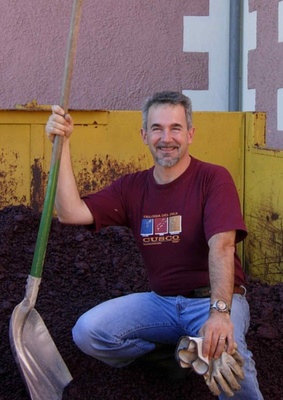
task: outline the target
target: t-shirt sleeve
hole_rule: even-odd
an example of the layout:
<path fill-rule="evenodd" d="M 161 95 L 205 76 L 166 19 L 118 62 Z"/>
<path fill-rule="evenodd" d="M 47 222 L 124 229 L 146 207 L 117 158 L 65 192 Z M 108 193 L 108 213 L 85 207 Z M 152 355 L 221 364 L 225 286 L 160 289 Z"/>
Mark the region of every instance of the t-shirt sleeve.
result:
<path fill-rule="evenodd" d="M 242 216 L 239 198 L 236 187 L 230 174 L 224 167 L 218 167 L 214 172 L 207 180 L 206 190 L 207 192 L 205 197 L 206 199 L 204 207 L 204 228 L 207 241 L 215 234 L 232 230 L 236 230 L 236 242 L 242 241 L 247 235 L 247 230 Z"/>
<path fill-rule="evenodd" d="M 95 222 L 95 230 L 98 231 L 103 228 L 109 226 L 127 226 L 128 224 L 123 198 L 121 190 L 121 180 L 117 180 L 110 185 L 98 192 L 82 197 L 92 214 Z"/>

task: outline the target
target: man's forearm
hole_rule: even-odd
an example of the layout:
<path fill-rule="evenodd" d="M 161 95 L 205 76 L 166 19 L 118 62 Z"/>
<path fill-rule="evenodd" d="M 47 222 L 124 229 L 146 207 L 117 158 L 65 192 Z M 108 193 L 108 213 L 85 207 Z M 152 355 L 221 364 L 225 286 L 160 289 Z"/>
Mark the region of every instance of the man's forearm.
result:
<path fill-rule="evenodd" d="M 234 271 L 235 231 L 225 232 L 214 235 L 209 241 L 209 274 L 211 290 L 211 302 L 212 304 L 218 300 L 224 301 L 230 309 L 232 300 L 234 281 Z M 199 331 L 200 335 L 204 336 L 203 349 L 203 355 L 212 358 L 218 358 L 221 354 L 227 344 L 227 351 L 230 355 L 234 348 L 234 328 L 228 313 L 217 309 L 217 303 L 216 309 L 212 309 L 208 319 Z M 221 304 L 225 307 L 225 304 Z"/>
<path fill-rule="evenodd" d="M 230 307 L 232 299 L 234 283 L 234 259 L 235 243 L 234 245 L 235 236 L 235 232 L 226 232 L 214 236 L 209 243 L 210 247 L 209 256 L 209 272 L 211 291 L 211 302 L 220 299 L 225 301 Z"/>
<path fill-rule="evenodd" d="M 74 216 L 78 207 L 80 207 L 81 201 L 73 171 L 71 160 L 69 139 L 65 139 L 63 146 L 58 179 L 55 201 L 55 206 L 59 220 L 64 223 L 76 223 L 74 220 Z"/>

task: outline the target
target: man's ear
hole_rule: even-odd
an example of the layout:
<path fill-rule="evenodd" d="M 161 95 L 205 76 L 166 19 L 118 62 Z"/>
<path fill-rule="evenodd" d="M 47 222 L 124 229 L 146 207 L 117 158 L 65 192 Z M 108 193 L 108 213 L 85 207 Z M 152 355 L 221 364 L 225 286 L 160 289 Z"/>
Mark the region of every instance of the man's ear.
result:
<path fill-rule="evenodd" d="M 188 142 L 190 145 L 193 141 L 194 136 L 195 132 L 195 127 L 191 127 L 188 131 Z"/>
<path fill-rule="evenodd" d="M 140 132 L 143 142 L 147 145 L 148 144 L 147 139 L 147 132 L 143 129 L 141 129 Z"/>

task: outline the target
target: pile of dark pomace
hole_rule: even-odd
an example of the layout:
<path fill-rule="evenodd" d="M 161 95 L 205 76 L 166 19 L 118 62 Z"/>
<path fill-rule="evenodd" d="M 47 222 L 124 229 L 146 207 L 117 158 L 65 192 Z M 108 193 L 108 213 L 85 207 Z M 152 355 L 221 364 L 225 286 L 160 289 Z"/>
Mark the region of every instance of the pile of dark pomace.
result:
<path fill-rule="evenodd" d="M 192 373 L 180 380 L 166 369 L 149 362 L 136 362 L 124 368 L 116 369 L 107 366 L 82 353 L 72 341 L 71 329 L 77 319 L 83 312 L 105 300 L 130 293 L 148 290 L 147 280 L 140 255 L 130 230 L 124 227 L 107 228 L 96 234 L 86 227 L 66 226 L 53 219 L 51 226 L 51 230 L 48 242 L 43 275 L 36 306 L 73 377 L 73 381 L 64 390 L 63 399 L 78 400 L 90 399 L 109 400 L 123 399 L 136 400 L 140 399 L 147 400 L 211 399 L 215 398 L 206 386 L 202 377 Z M 10 317 L 14 307 L 23 300 L 26 280 L 31 268 L 40 218 L 33 210 L 24 206 L 12 206 L 0 210 L 0 303 L 1 320 L 0 352 L 1 356 L 0 369 L 0 400 L 24 400 L 29 398 L 22 378 L 19 372 L 10 348 L 8 329 Z M 265 400 L 279 400 L 283 398 L 282 377 L 282 364 L 283 344 L 281 335 L 283 331 L 283 284 L 270 285 L 248 278 L 248 298 L 251 310 L 251 325 L 246 339 L 256 362 L 260 386 Z"/>

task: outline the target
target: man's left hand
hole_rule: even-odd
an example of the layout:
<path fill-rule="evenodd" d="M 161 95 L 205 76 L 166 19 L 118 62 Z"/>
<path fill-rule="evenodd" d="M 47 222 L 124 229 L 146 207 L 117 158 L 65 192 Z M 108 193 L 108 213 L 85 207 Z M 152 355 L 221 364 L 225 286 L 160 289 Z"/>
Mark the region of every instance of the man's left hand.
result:
<path fill-rule="evenodd" d="M 219 358 L 224 350 L 229 354 L 233 353 L 234 347 L 234 327 L 232 322 L 228 313 L 221 313 L 216 310 L 210 312 L 210 316 L 200 330 L 199 335 L 204 338 L 203 343 L 202 351 L 204 357 L 208 357 L 210 359 L 214 358 L 215 359 Z"/>

